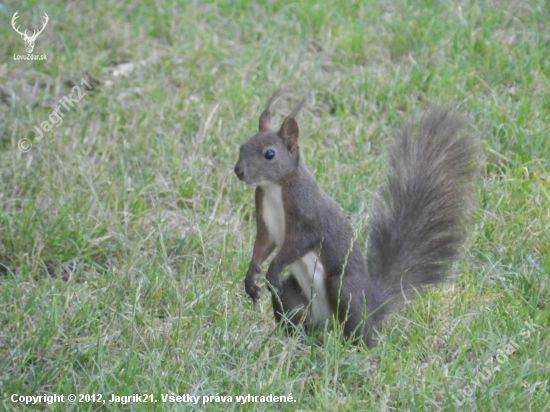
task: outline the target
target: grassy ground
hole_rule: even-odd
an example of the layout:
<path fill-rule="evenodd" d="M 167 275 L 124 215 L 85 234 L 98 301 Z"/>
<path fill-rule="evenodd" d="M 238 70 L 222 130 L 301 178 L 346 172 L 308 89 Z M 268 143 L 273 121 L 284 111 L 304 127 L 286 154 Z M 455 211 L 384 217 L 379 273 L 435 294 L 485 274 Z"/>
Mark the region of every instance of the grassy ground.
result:
<path fill-rule="evenodd" d="M 24 1 L 0 2 L 0 52 L 5 57 L 0 63 L 0 400 L 3 409 L 151 410 L 151 403 L 110 404 L 111 395 L 153 394 L 158 406 L 179 410 L 510 410 L 549 411 L 550 341 L 550 139 L 550 3 L 542 1 L 306 1 L 289 4 L 275 1 L 158 2 L 44 2 Z M 347 346 L 337 331 L 314 337 L 287 338 L 275 330 L 265 287 L 261 304 L 255 307 L 244 294 L 243 280 L 254 238 L 253 193 L 232 175 L 240 144 L 255 132 L 258 117 L 269 95 L 280 86 L 291 91 L 273 108 L 277 121 L 304 95 L 309 101 L 299 116 L 304 153 L 321 186 L 343 206 L 356 228 L 368 213 L 369 200 L 384 172 L 383 144 L 399 125 L 418 118 L 427 108 L 449 102 L 458 103 L 483 138 L 486 160 L 468 250 L 458 267 L 454 285 L 436 288 L 387 322 L 380 345 L 372 350 Z M 25 54 L 23 39 L 8 24 L 17 9 L 21 27 L 40 27 L 40 14 L 49 13 L 49 24 L 37 39 L 34 54 L 47 54 L 47 61 L 14 61 L 13 54 Z M 10 401 L 11 395 L 101 394 L 107 403 L 21 405 Z M 236 395 L 291 395 L 296 403 L 235 403 Z M 76 85 L 85 94 L 64 113 L 61 125 L 53 111 Z M 202 396 L 197 405 L 162 402 L 161 394 Z M 35 128 L 46 120 L 59 125 L 38 141 Z M 233 396 L 233 403 L 203 403 L 203 396 Z M 29 138 L 32 148 L 25 153 L 17 148 L 20 140 Z"/>

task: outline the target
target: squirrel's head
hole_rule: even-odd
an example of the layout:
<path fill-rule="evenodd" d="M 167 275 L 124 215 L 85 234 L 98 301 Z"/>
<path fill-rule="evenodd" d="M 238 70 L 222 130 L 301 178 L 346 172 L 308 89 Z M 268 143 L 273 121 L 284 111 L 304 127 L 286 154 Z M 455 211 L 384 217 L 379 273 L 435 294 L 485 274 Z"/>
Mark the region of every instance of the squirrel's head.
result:
<path fill-rule="evenodd" d="M 274 100 L 279 96 L 281 92 L 276 92 L 270 99 L 265 109 L 259 117 L 259 131 L 250 139 L 241 145 L 238 160 L 234 170 L 239 179 L 252 186 L 261 186 L 281 182 L 294 173 L 299 166 L 300 152 L 298 143 L 299 131 L 298 123 L 294 118 L 302 106 L 305 100 L 301 102 L 283 122 L 278 130 L 273 130 L 270 126 L 271 118 L 270 107 Z"/>

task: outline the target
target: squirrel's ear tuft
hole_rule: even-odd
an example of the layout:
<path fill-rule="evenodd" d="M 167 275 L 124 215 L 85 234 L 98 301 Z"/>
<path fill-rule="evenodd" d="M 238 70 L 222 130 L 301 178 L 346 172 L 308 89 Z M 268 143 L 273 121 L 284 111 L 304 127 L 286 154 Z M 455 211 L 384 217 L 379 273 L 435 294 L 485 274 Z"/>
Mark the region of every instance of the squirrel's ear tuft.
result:
<path fill-rule="evenodd" d="M 270 129 L 270 125 L 271 117 L 270 108 L 273 103 L 279 98 L 282 93 L 282 89 L 279 89 L 270 97 L 268 101 L 264 111 L 261 113 L 259 121 L 259 131 L 265 131 Z"/>
<path fill-rule="evenodd" d="M 261 114 L 259 120 L 259 131 L 265 131 L 270 129 L 271 114 L 269 109 L 265 109 Z"/>
<path fill-rule="evenodd" d="M 279 137 L 286 141 L 288 146 L 289 150 L 293 151 L 299 148 L 298 142 L 299 132 L 299 127 L 297 121 L 292 117 L 287 117 L 283 123 L 278 133 Z"/>

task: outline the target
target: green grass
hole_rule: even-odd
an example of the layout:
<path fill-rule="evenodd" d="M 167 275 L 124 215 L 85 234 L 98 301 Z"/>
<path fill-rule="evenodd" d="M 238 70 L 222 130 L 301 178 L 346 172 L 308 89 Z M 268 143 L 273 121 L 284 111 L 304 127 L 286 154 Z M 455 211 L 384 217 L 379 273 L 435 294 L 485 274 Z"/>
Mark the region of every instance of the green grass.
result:
<path fill-rule="evenodd" d="M 163 408 L 187 410 L 502 410 L 544 411 L 550 402 L 550 284 L 550 3 L 546 1 L 307 1 L 296 3 L 271 1 L 179 2 L 35 2 L 0 2 L 0 53 L 6 57 L 0 64 L 0 401 L 4 409 L 152 410 L 151 403 L 22 405 L 10 402 L 10 395 L 79 394 L 126 395 L 152 393 Z M 244 294 L 243 280 L 254 240 L 253 193 L 232 175 L 240 144 L 256 131 L 258 116 L 271 93 L 281 86 L 290 91 L 274 107 L 274 123 L 304 96 L 309 101 L 299 116 L 302 149 L 322 188 L 339 202 L 357 228 L 368 213 L 370 199 L 384 173 L 383 145 L 399 126 L 420 117 L 426 109 L 449 102 L 459 104 L 483 139 L 486 158 L 467 252 L 456 269 L 456 282 L 422 296 L 386 323 L 380 344 L 372 350 L 348 346 L 337 330 L 316 336 L 285 337 L 274 327 L 266 288 L 260 306 L 254 306 Z M 297 403 L 161 404 L 161 393 L 185 395 L 292 395 Z M 94 87 L 63 117 L 63 124 L 36 142 L 33 126 L 41 124 L 84 77 Z M 18 9 L 21 27 L 39 27 L 40 13 L 47 12 L 51 20 L 36 42 L 34 54 L 47 54 L 48 61 L 13 61 L 13 54 L 25 54 L 24 43 L 8 23 Z M 19 140 L 29 138 L 34 146 L 26 154 L 17 149 Z M 127 76 L 114 76 L 122 63 L 135 64 Z M 504 361 L 500 352 L 512 343 L 516 344 Z M 537 325 L 527 337 L 525 321 Z"/>

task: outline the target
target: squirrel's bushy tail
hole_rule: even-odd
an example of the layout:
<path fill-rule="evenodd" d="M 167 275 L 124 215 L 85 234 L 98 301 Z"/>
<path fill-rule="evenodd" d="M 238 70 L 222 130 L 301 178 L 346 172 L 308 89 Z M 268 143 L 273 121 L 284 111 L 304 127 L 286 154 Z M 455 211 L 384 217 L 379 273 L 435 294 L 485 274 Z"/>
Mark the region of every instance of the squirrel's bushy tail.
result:
<path fill-rule="evenodd" d="M 479 143 L 474 136 L 462 132 L 464 120 L 447 108 L 435 112 L 425 118 L 417 130 L 404 129 L 388 150 L 390 168 L 386 183 L 373 203 L 370 219 L 370 229 L 368 241 L 367 265 L 373 288 L 369 308 L 370 316 L 368 320 L 369 330 L 376 328 L 387 314 L 402 305 L 411 292 L 426 285 L 445 281 L 450 271 L 450 265 L 460 254 L 465 237 L 463 223 L 469 217 L 473 202 L 475 176 L 478 171 Z"/>

